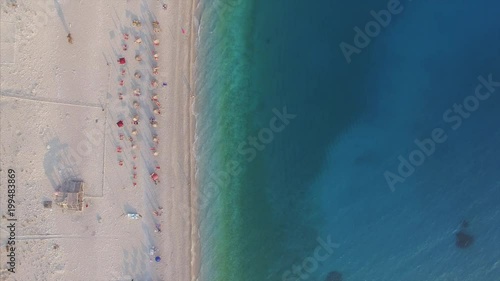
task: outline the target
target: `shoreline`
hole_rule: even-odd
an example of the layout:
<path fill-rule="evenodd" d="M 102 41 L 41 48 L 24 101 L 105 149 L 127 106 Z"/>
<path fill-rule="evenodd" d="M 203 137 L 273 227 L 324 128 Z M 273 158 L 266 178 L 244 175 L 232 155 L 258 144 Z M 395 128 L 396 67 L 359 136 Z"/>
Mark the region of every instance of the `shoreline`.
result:
<path fill-rule="evenodd" d="M 166 65 L 166 78 L 169 83 L 166 94 L 162 102 L 165 106 L 166 116 L 161 118 L 166 120 L 166 130 L 161 133 L 166 142 L 166 152 L 161 165 L 167 167 L 166 178 L 167 190 L 158 195 L 164 198 L 163 202 L 168 202 L 167 211 L 169 215 L 166 224 L 168 229 L 159 241 L 164 249 L 164 253 L 170 252 L 171 256 L 167 258 L 165 268 L 157 268 L 157 276 L 163 276 L 170 280 L 197 280 L 200 267 L 200 260 L 197 207 L 198 189 L 196 178 L 196 157 L 195 153 L 196 117 L 193 110 L 196 98 L 195 74 L 196 70 L 196 38 L 197 34 L 195 16 L 197 0 L 170 3 L 164 17 L 166 17 L 166 25 L 162 33 L 162 41 L 166 41 L 165 60 L 161 59 L 161 65 Z"/>
<path fill-rule="evenodd" d="M 196 153 L 195 141 L 196 131 L 196 117 L 194 114 L 196 98 L 196 85 L 195 81 L 196 67 L 196 56 L 197 52 L 196 47 L 196 36 L 198 29 L 194 30 L 195 24 L 195 13 L 197 4 L 197 0 L 191 0 L 190 23 L 190 27 L 191 33 L 189 45 L 190 46 L 189 57 L 189 84 L 192 86 L 189 99 L 188 109 L 189 119 L 189 130 L 190 134 L 189 139 L 190 161 L 189 165 L 190 183 L 190 209 L 191 213 L 190 217 L 191 223 L 191 281 L 197 281 L 199 277 L 201 262 L 200 240 L 199 231 L 198 210 L 197 205 L 199 186 L 196 180 L 196 168 L 197 166 L 195 153 Z"/>

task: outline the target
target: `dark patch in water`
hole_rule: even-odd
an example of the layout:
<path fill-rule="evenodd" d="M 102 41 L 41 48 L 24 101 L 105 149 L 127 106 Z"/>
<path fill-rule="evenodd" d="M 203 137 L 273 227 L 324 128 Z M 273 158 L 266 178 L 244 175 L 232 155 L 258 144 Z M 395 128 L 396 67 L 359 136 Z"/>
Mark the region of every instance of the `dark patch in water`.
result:
<path fill-rule="evenodd" d="M 342 274 L 340 272 L 336 271 L 333 271 L 329 273 L 325 280 L 326 281 L 343 281 Z"/>
<path fill-rule="evenodd" d="M 377 156 L 371 151 L 365 151 L 360 154 L 354 159 L 354 164 L 358 166 L 359 165 L 369 165 L 377 162 Z"/>
<path fill-rule="evenodd" d="M 456 234 L 456 245 L 457 247 L 462 249 L 467 248 L 474 242 L 474 237 L 471 235 L 464 233 L 466 232 L 460 231 Z"/>

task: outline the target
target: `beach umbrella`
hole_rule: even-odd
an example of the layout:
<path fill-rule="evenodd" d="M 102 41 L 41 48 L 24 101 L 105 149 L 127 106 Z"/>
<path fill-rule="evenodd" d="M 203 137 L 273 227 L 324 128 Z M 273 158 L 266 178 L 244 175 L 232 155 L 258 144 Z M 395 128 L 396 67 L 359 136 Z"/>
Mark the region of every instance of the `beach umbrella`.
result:
<path fill-rule="evenodd" d="M 157 181 L 159 178 L 158 174 L 154 173 L 153 174 L 152 172 L 151 177 L 153 180 L 153 181 Z"/>
<path fill-rule="evenodd" d="M 156 256 L 155 259 L 156 262 L 160 262 L 161 260 L 162 259 L 158 256 Z"/>
<path fill-rule="evenodd" d="M 118 61 L 120 64 L 125 64 L 126 62 L 125 58 L 121 57 L 123 58 L 119 58 Z"/>
<path fill-rule="evenodd" d="M 123 127 L 124 123 L 123 125 L 123 120 L 122 122 L 121 120 L 117 122 L 117 126 L 119 127 Z"/>

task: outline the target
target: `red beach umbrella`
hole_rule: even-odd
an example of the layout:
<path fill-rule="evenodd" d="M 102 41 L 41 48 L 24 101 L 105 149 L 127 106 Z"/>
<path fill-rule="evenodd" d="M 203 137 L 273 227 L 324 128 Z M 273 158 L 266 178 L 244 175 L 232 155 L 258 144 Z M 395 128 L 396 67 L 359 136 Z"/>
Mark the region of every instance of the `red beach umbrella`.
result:
<path fill-rule="evenodd" d="M 122 122 L 121 120 L 117 122 L 117 126 L 119 127 L 123 127 L 124 123 L 123 125 L 123 120 Z"/>
<path fill-rule="evenodd" d="M 158 174 L 154 173 L 153 174 L 152 172 L 151 177 L 153 180 L 154 181 L 158 181 L 159 177 Z"/>
<path fill-rule="evenodd" d="M 118 61 L 119 63 L 123 65 L 123 64 L 127 63 L 126 62 L 125 58 L 121 57 L 123 58 L 119 58 Z"/>

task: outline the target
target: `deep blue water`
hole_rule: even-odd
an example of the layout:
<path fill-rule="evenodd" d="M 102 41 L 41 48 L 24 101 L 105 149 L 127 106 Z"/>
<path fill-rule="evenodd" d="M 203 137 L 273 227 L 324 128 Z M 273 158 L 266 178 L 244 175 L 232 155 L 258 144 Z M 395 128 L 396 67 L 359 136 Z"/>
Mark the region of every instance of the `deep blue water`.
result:
<path fill-rule="evenodd" d="M 443 114 L 475 93 L 479 75 L 500 82 L 500 2 L 491 0 L 438 2 L 426 0 L 402 1 L 400 10 L 370 43 L 347 62 L 339 46 L 342 41 L 353 45 L 356 26 L 363 28 L 373 17 L 369 11 L 386 9 L 389 1 L 372 0 L 342 1 L 240 1 L 208 0 L 204 2 L 199 51 L 198 148 L 199 174 L 203 211 L 200 219 L 202 235 L 202 280 L 324 280 L 330 271 L 339 271 L 345 280 L 366 281 L 461 280 L 500 281 L 500 164 L 500 128 L 497 121 L 500 107 L 500 87 L 474 109 L 454 131 L 456 123 L 443 118 Z M 417 147 L 413 141 L 431 138 L 435 128 L 441 128 L 446 137 L 414 172 L 391 190 L 383 172 L 397 173 L 399 155 L 406 159 Z M 475 240 L 470 247 L 461 250 L 455 246 L 455 236 L 463 220 L 470 222 L 466 230 Z M 319 239 L 333 241 L 337 246 L 322 262 L 312 261 Z M 269 137 L 272 120 L 285 109 L 293 117 Z M 240 170 L 225 181 L 213 183 L 221 171 L 228 171 L 227 163 L 234 163 Z M 252 150 L 249 137 L 260 137 L 260 141 Z M 447 117 L 457 119 L 458 113 L 452 113 Z"/>

